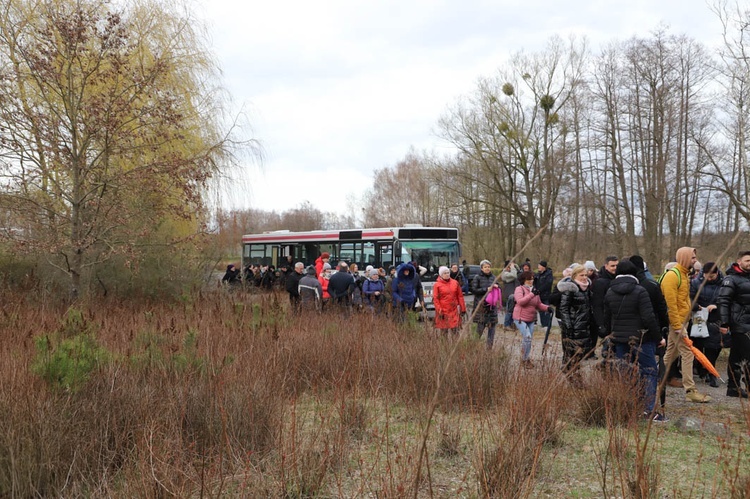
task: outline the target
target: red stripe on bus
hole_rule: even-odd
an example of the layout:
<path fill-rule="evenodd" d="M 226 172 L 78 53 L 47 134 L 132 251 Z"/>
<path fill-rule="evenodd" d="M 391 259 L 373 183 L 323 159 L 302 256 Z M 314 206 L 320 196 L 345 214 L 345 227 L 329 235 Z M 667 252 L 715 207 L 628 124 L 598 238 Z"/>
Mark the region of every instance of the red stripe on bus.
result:
<path fill-rule="evenodd" d="M 339 240 L 339 234 L 314 234 L 312 235 L 293 235 L 285 236 L 281 235 L 247 238 L 243 238 L 243 242 L 271 242 L 297 240 Z"/>
<path fill-rule="evenodd" d="M 294 235 L 265 235 L 259 236 L 243 237 L 243 242 L 278 242 L 300 240 L 310 241 L 311 240 L 319 240 L 323 241 L 332 240 L 339 240 L 340 238 L 339 233 L 327 234 Z M 387 237 L 392 238 L 395 234 L 391 231 L 369 232 L 362 232 L 362 238 Z M 356 241 L 354 240 L 345 240 L 342 242 L 352 241 Z"/>

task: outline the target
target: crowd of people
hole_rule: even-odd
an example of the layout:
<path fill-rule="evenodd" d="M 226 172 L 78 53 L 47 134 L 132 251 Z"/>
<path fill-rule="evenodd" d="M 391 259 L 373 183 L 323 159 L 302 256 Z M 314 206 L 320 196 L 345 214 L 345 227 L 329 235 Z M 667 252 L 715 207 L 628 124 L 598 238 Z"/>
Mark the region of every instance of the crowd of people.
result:
<path fill-rule="evenodd" d="M 534 273 L 528 260 L 519 265 L 507 260 L 498 277 L 493 273 L 491 262 L 482 260 L 478 274 L 469 279 L 456 263 L 448 267 L 440 267 L 431 293 L 435 312 L 434 327 L 442 335 L 456 337 L 468 314 L 463 290 L 468 289 L 475 299 L 471 315 L 478 337 L 486 336 L 487 349 L 492 349 L 497 325 L 502 317 L 504 331 L 517 331 L 522 336 L 521 365 L 530 369 L 534 367 L 531 356 L 534 327 L 539 323 L 543 328 L 551 327 L 553 315 L 558 319 L 562 340 L 562 368 L 569 380 L 578 386 L 582 381 L 581 367 L 584 359 L 598 359 L 596 348 L 601 343 L 602 367 L 636 370 L 640 381 L 644 415 L 657 421 L 664 421 L 665 384 L 683 387 L 687 401 L 705 404 L 712 399 L 697 388 L 693 370 L 709 386 L 718 387 L 715 365 L 722 348 L 729 348 L 726 396 L 748 398 L 747 386 L 750 376 L 750 251 L 742 251 L 724 275 L 716 262 L 698 263 L 695 248 L 683 247 L 676 252 L 675 261 L 668 264 L 657 281 L 639 254 L 622 259 L 609 255 L 599 269 L 593 261 L 568 265 L 557 285 L 547 261 L 540 261 Z M 258 266 L 246 268 L 244 279 L 260 287 L 280 286 L 288 292 L 293 311 L 362 311 L 388 315 L 402 322 L 408 311 L 425 305 L 424 290 L 419 276 L 427 270 L 413 261 L 389 269 L 368 267 L 362 273 L 354 263 L 338 262 L 334 273 L 328 253 L 324 253 L 307 269 L 300 263 L 285 265 L 278 270 Z M 241 274 L 234 266 L 229 266 L 223 281 L 238 282 Z M 694 362 L 694 351 L 688 338 L 712 366 Z M 664 379 L 661 392 L 657 394 L 660 379 Z"/>

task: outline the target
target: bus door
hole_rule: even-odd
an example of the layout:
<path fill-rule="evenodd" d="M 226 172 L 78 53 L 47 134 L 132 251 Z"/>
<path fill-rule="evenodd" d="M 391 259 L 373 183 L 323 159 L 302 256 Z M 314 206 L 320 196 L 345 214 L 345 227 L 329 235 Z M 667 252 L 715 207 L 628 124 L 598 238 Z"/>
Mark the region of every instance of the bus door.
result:
<path fill-rule="evenodd" d="M 387 271 L 390 266 L 395 265 L 393 247 L 393 243 L 389 241 L 385 243 L 377 243 L 376 245 L 377 257 L 380 264 L 383 268 Z"/>

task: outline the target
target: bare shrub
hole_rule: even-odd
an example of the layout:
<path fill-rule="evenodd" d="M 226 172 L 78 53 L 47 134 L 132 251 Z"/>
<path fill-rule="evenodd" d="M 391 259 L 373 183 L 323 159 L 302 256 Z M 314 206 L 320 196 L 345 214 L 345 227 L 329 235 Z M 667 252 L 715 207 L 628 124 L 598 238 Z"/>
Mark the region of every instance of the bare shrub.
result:
<path fill-rule="evenodd" d="M 617 371 L 604 369 L 604 370 L 591 372 L 588 384 L 585 389 L 577 391 L 575 395 L 575 403 L 574 416 L 582 424 L 595 427 L 608 427 L 612 425 L 627 425 L 640 415 L 641 404 L 638 391 L 633 389 L 637 384 L 637 373 L 630 371 L 624 373 Z"/>
<path fill-rule="evenodd" d="M 454 422 L 442 420 L 438 428 L 437 455 L 444 457 L 454 457 L 460 455 L 461 437 L 461 427 Z"/>
<path fill-rule="evenodd" d="M 333 467 L 334 463 L 343 460 L 336 453 L 337 449 L 329 440 L 325 424 L 311 425 L 305 423 L 304 415 L 300 416 L 292 412 L 290 425 L 282 435 L 280 446 L 280 454 L 277 458 L 276 471 L 278 478 L 279 491 L 278 495 L 287 498 L 301 498 L 316 497 L 323 494 L 327 486 L 326 482 L 329 472 Z"/>
<path fill-rule="evenodd" d="M 496 422 L 487 426 L 482 433 L 490 436 L 489 440 L 484 440 L 474 462 L 481 495 L 485 497 L 528 497 L 533 490 L 543 448 L 560 443 L 563 429 L 562 416 L 567 410 L 567 398 L 568 385 L 557 370 L 551 371 L 545 365 L 543 374 L 530 375 L 524 370 L 517 370 L 510 384 Z"/>
<path fill-rule="evenodd" d="M 367 429 L 370 417 L 367 407 L 363 401 L 356 399 L 343 397 L 337 404 L 339 418 L 340 430 L 345 435 L 358 439 L 362 437 Z"/>
<path fill-rule="evenodd" d="M 476 456 L 474 466 L 477 471 L 480 493 L 482 497 L 513 498 L 528 497 L 532 491 L 538 464 L 541 447 L 540 443 L 527 435 L 518 435 L 514 437 L 506 435 L 510 440 L 495 443 L 488 447 L 483 446 Z"/>
<path fill-rule="evenodd" d="M 643 438 L 643 429 L 637 423 L 628 428 L 618 425 L 611 424 L 608 428 L 608 438 L 600 450 L 595 451 L 599 468 L 599 474 L 602 493 L 605 497 L 616 496 L 637 499 L 646 499 L 659 496 L 660 467 L 653 451 L 653 446 L 648 437 L 650 430 L 650 425 L 644 432 L 647 438 Z"/>
<path fill-rule="evenodd" d="M 738 478 L 736 485 L 732 489 L 732 499 L 750 499 L 750 475 L 745 475 Z"/>

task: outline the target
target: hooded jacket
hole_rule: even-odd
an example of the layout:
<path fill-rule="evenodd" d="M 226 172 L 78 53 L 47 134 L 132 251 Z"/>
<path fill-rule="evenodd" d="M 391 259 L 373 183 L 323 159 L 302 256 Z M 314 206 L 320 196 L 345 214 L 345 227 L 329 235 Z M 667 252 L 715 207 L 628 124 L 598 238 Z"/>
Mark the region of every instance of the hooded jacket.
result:
<path fill-rule="evenodd" d="M 631 275 L 621 275 L 616 277 L 605 295 L 604 306 L 605 331 L 615 343 L 628 343 L 632 340 L 637 343 L 644 342 L 660 342 L 662 338 L 658 324 L 651 303 L 648 293 L 639 283 L 638 279 Z"/>
<path fill-rule="evenodd" d="M 578 284 L 569 278 L 558 281 L 557 288 L 561 294 L 559 308 L 558 307 L 561 330 L 563 338 L 578 340 L 583 340 L 591 337 L 591 331 L 590 327 L 592 322 L 591 317 L 592 312 L 591 305 L 591 285 L 585 290 L 581 289 Z"/>
<path fill-rule="evenodd" d="M 743 334 L 750 335 L 750 273 L 744 272 L 735 262 L 727 271 L 717 298 L 717 303 L 720 316 L 721 324 L 730 328 L 732 335 L 739 334 Z"/>
<path fill-rule="evenodd" d="M 685 325 L 690 315 L 691 311 L 689 291 L 690 286 L 689 284 L 688 269 L 679 263 L 674 267 L 680 274 L 679 276 L 672 270 L 667 271 L 662 279 L 660 284 L 667 306 L 669 321 L 669 326 L 671 331 L 681 330 Z"/>
<path fill-rule="evenodd" d="M 403 303 L 410 308 L 415 302 L 417 298 L 417 288 L 415 280 L 418 280 L 415 274 L 415 270 L 414 266 L 408 263 L 402 263 L 397 269 L 396 276 L 392 282 L 392 297 L 395 304 Z M 409 270 L 409 275 L 405 275 L 405 270 Z"/>

